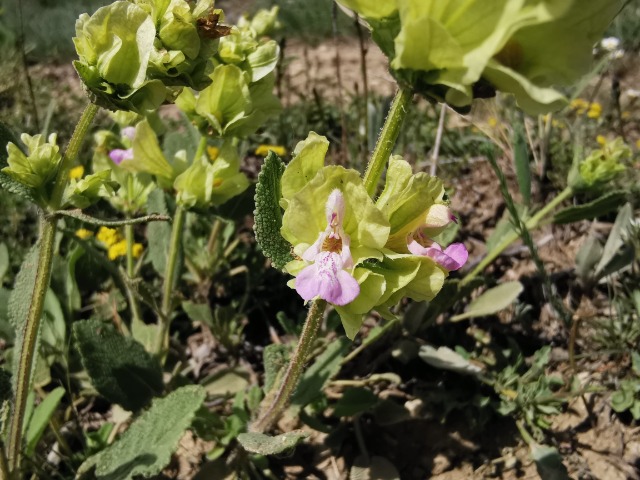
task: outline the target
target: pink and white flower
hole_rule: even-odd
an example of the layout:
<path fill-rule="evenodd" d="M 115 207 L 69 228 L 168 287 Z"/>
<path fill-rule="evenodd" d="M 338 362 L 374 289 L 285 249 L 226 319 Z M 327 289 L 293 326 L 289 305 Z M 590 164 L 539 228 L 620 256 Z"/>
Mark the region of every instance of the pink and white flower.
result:
<path fill-rule="evenodd" d="M 420 256 L 425 256 L 431 258 L 446 270 L 453 271 L 460 269 L 465 264 L 468 259 L 468 252 L 463 243 L 453 243 L 443 250 L 441 246 L 427 237 L 421 229 L 410 235 L 407 247 L 412 254 Z"/>
<path fill-rule="evenodd" d="M 335 189 L 330 194 L 326 203 L 327 228 L 319 234 L 317 239 L 302 255 L 302 259 L 313 263 L 304 268 L 296 277 L 295 286 L 297 291 L 305 301 L 319 297 L 335 305 L 341 306 L 352 302 L 360 293 L 359 284 L 347 270 L 353 267 L 353 261 L 350 249 L 350 237 L 344 232 L 343 225 L 345 210 L 344 196 L 339 189 Z"/>
<path fill-rule="evenodd" d="M 125 160 L 133 160 L 133 148 L 128 149 L 114 149 L 109 152 L 109 157 L 116 165 L 120 165 L 121 162 Z"/>

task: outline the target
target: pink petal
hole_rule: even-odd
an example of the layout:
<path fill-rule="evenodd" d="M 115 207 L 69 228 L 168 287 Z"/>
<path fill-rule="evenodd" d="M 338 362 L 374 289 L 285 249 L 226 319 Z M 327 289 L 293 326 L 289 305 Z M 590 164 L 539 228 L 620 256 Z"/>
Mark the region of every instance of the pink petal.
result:
<path fill-rule="evenodd" d="M 353 301 L 358 295 L 360 291 L 359 285 L 355 279 L 349 273 L 342 269 L 343 264 L 339 254 L 330 252 L 321 252 L 318 256 L 315 263 L 302 270 L 296 278 L 296 290 L 304 300 L 308 301 L 318 296 L 332 304 L 340 306 L 345 305 Z"/>
<path fill-rule="evenodd" d="M 114 163 L 118 165 L 125 160 L 129 160 L 133 159 L 133 149 L 114 149 L 109 152 L 109 156 Z"/>
<path fill-rule="evenodd" d="M 332 222 L 336 226 L 342 227 L 343 217 L 344 219 L 345 203 L 343 193 L 338 189 L 334 189 L 330 194 L 327 200 L 325 208 L 328 225 L 331 226 Z"/>
<path fill-rule="evenodd" d="M 120 133 L 122 137 L 126 138 L 132 141 L 134 139 L 135 135 L 135 127 L 131 126 L 130 126 L 123 128 Z"/>
<path fill-rule="evenodd" d="M 451 270 L 456 270 L 460 268 L 467 262 L 468 258 L 468 252 L 464 244 L 460 243 L 453 243 L 447 247 L 443 252 L 450 257 L 454 261 L 458 264 L 458 267 Z"/>
<path fill-rule="evenodd" d="M 415 240 L 412 240 L 407 246 L 410 253 L 420 256 L 424 256 L 428 255 L 429 247 L 424 247 L 419 243 Z"/>

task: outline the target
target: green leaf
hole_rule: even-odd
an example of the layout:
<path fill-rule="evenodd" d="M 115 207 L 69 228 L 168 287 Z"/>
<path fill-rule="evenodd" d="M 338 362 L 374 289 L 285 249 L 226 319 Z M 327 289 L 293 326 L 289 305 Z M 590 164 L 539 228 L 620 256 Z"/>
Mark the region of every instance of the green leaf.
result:
<path fill-rule="evenodd" d="M 602 256 L 603 248 L 600 242 L 595 235 L 590 234 L 585 241 L 576 255 L 576 273 L 582 282 L 586 282 L 592 278 L 594 268 Z"/>
<path fill-rule="evenodd" d="M 166 263 L 168 255 L 171 231 L 171 226 L 166 222 L 152 222 L 147 226 L 148 256 L 156 272 L 164 276 L 166 269 Z M 147 212 L 163 214 L 169 214 L 166 203 L 164 190 L 156 189 L 149 194 L 147 202 Z"/>
<path fill-rule="evenodd" d="M 209 395 L 216 396 L 222 396 L 233 395 L 246 389 L 250 384 L 249 380 L 250 376 L 249 372 L 241 367 L 226 368 L 203 380 L 201 383 Z"/>
<path fill-rule="evenodd" d="M 157 360 L 148 353 L 141 344 L 131 338 L 120 335 L 112 325 L 94 319 L 85 321 L 76 322 L 73 326 L 73 334 L 76 346 L 80 353 L 82 362 L 90 377 L 92 383 L 99 393 L 109 400 L 122 406 L 127 410 L 136 411 L 147 405 L 153 397 L 160 394 L 163 390 L 162 370 Z"/>
<path fill-rule="evenodd" d="M 533 445 L 531 448 L 531 455 L 536 465 L 537 470 L 542 480 L 567 480 L 570 478 L 567 470 L 562 461 L 562 457 L 555 448 L 543 445 Z"/>
<path fill-rule="evenodd" d="M 8 165 L 7 161 L 8 155 L 7 148 L 7 144 L 11 142 L 17 145 L 18 143 L 17 139 L 11 130 L 4 122 L 0 121 L 0 168 Z"/>
<path fill-rule="evenodd" d="M 237 439 L 244 449 L 250 452 L 262 455 L 276 455 L 293 450 L 296 446 L 311 434 L 300 430 L 295 430 L 283 434 L 272 437 L 264 434 L 255 432 L 241 433 Z"/>
<path fill-rule="evenodd" d="M 618 252 L 624 243 L 624 235 L 630 225 L 633 214 L 633 210 L 630 203 L 627 203 L 620 211 L 617 216 L 613 226 L 603 250 L 602 256 L 595 270 L 596 275 L 603 271 L 605 268 Z"/>
<path fill-rule="evenodd" d="M 479 375 L 483 370 L 477 365 L 472 363 L 458 353 L 446 347 L 440 347 L 437 349 L 428 345 L 424 345 L 420 348 L 419 355 L 421 359 L 433 367 L 442 369 L 454 371 L 461 374 L 472 375 Z"/>
<path fill-rule="evenodd" d="M 64 395 L 65 391 L 63 387 L 58 387 L 50 392 L 35 409 L 29 421 L 26 432 L 25 439 L 26 444 L 25 455 L 31 457 L 34 453 L 38 442 L 42 436 L 48 424 Z"/>
<path fill-rule="evenodd" d="M 289 349 L 286 345 L 280 344 L 270 344 L 265 347 L 263 354 L 263 359 L 265 375 L 264 382 L 264 392 L 267 393 L 277 384 L 277 381 L 288 365 L 289 353 Z"/>
<path fill-rule="evenodd" d="M 513 281 L 504 283 L 486 291 L 481 295 L 469 304 L 464 313 L 452 317 L 451 321 L 459 321 L 465 319 L 485 316 L 494 314 L 508 307 L 520 294 L 523 290 L 522 284 L 517 281 Z"/>
<path fill-rule="evenodd" d="M 184 432 L 191 424 L 196 412 L 202 404 L 206 395 L 200 386 L 185 386 L 173 392 L 163 399 L 156 399 L 149 410 L 141 415 L 117 441 L 101 452 L 85 461 L 77 472 L 79 476 L 87 473 L 94 467 L 96 480 L 133 480 L 134 477 L 141 476 L 145 478 L 158 474 L 169 462 Z"/>
<path fill-rule="evenodd" d="M 379 400 L 377 395 L 365 388 L 348 388 L 343 393 L 342 397 L 335 403 L 333 415 L 337 417 L 352 416 L 358 413 L 363 412 L 376 405 Z"/>
<path fill-rule="evenodd" d="M 25 199 L 36 203 L 34 190 L 13 179 L 4 173 L 0 171 L 0 187 Z"/>
<path fill-rule="evenodd" d="M 589 220 L 600 217 L 617 209 L 627 199 L 627 193 L 623 190 L 615 190 L 605 194 L 598 198 L 590 202 L 581 205 L 568 207 L 557 212 L 553 218 L 553 222 L 557 224 L 566 224 L 576 222 L 583 220 Z"/>
<path fill-rule="evenodd" d="M 8 303 L 8 318 L 9 322 L 13 327 L 15 334 L 15 342 L 16 348 L 14 352 L 14 358 L 17 359 L 21 354 L 21 350 L 23 343 L 25 322 L 27 318 L 35 285 L 35 280 L 38 262 L 38 246 L 34 245 L 25 257 L 15 281 L 14 289 L 11 292 Z M 16 380 L 17 367 L 19 362 L 13 361 L 13 380 Z"/>
<path fill-rule="evenodd" d="M 290 410 L 296 411 L 308 404 L 321 395 L 326 382 L 339 370 L 344 356 L 352 343 L 348 339 L 341 337 L 340 339 L 329 344 L 324 351 L 304 373 L 292 397 Z"/>
<path fill-rule="evenodd" d="M 254 229 L 257 242 L 265 256 L 270 258 L 275 267 L 282 270 L 286 264 L 294 258 L 291 252 L 291 246 L 282 236 L 280 232 L 282 224 L 282 211 L 280 207 L 281 190 L 280 181 L 285 169 L 284 163 L 275 153 L 269 152 L 261 169 L 256 187 L 254 218 L 255 216 Z"/>
<path fill-rule="evenodd" d="M 531 173 L 529 159 L 529 152 L 526 138 L 524 130 L 524 125 L 521 120 L 514 126 L 513 156 L 519 189 L 525 204 L 529 206 L 531 199 Z"/>

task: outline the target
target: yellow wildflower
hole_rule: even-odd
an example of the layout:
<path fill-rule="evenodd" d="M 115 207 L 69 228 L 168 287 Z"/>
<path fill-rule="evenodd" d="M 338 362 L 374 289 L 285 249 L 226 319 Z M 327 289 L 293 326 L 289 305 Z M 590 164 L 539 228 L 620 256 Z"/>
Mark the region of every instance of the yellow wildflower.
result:
<path fill-rule="evenodd" d="M 597 135 L 596 140 L 599 145 L 604 146 L 606 143 L 606 137 L 602 135 Z"/>
<path fill-rule="evenodd" d="M 74 167 L 69 171 L 69 178 L 72 179 L 79 179 L 83 177 L 84 173 L 84 167 L 81 165 Z"/>
<path fill-rule="evenodd" d="M 212 162 L 216 160 L 218 156 L 220 151 L 218 147 L 212 146 L 207 146 L 207 154 L 209 158 Z"/>
<path fill-rule="evenodd" d="M 115 243 L 111 244 L 108 249 L 108 257 L 110 260 L 114 260 L 121 256 L 125 256 L 127 251 L 127 244 L 126 240 L 120 240 Z"/>
<path fill-rule="evenodd" d="M 75 235 L 76 236 L 81 239 L 86 239 L 92 236 L 93 236 L 93 232 L 89 230 L 83 228 L 79 228 L 81 229 L 76 230 Z"/>
<path fill-rule="evenodd" d="M 117 243 L 121 241 L 121 236 L 117 230 L 110 228 L 102 226 L 99 230 L 96 236 L 97 239 L 108 247 L 110 247 Z"/>
<path fill-rule="evenodd" d="M 602 107 L 600 103 L 594 102 L 590 104 L 587 114 L 588 117 L 594 119 L 598 119 L 601 115 L 602 111 Z"/>
<path fill-rule="evenodd" d="M 266 157 L 270 151 L 272 151 L 277 155 L 282 157 L 286 155 L 287 151 L 285 147 L 276 145 L 262 144 L 255 150 L 255 154 L 261 156 Z"/>
<path fill-rule="evenodd" d="M 574 110 L 575 110 L 578 115 L 580 115 L 584 114 L 589 106 L 589 104 L 586 100 L 579 98 L 575 98 L 577 99 L 572 100 L 570 104 L 570 107 Z"/>
<path fill-rule="evenodd" d="M 132 251 L 134 258 L 138 258 L 142 253 L 144 249 L 143 245 L 139 243 L 134 243 L 132 250 Z"/>
<path fill-rule="evenodd" d="M 494 128 L 498 125 L 498 121 L 495 117 L 491 116 L 492 117 L 489 117 L 487 121 L 488 125 L 492 128 Z"/>

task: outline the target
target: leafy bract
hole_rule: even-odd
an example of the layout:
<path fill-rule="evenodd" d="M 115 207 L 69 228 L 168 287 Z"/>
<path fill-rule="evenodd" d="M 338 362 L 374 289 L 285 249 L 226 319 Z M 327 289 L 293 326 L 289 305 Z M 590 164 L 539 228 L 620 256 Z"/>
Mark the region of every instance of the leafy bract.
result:
<path fill-rule="evenodd" d="M 171 456 L 184 432 L 190 425 L 197 411 L 203 403 L 206 395 L 200 386 L 185 386 L 173 392 L 164 398 L 155 400 L 149 410 L 142 414 L 116 442 L 83 463 L 78 471 L 79 475 L 85 474 L 95 467 L 95 477 L 99 480 L 132 480 L 140 477 L 147 478 L 158 473 L 169 463 Z"/>
<path fill-rule="evenodd" d="M 325 159 L 329 146 L 327 138 L 314 132 L 310 132 L 306 139 L 298 143 L 293 152 L 293 156 L 282 176 L 282 188 L 283 208 L 287 206 L 289 199 L 314 178 L 317 172 L 324 166 Z"/>

